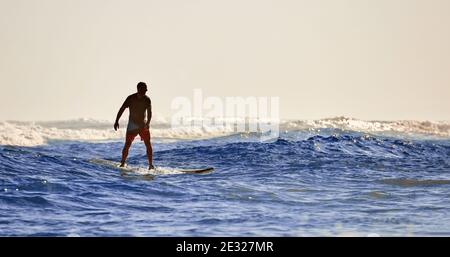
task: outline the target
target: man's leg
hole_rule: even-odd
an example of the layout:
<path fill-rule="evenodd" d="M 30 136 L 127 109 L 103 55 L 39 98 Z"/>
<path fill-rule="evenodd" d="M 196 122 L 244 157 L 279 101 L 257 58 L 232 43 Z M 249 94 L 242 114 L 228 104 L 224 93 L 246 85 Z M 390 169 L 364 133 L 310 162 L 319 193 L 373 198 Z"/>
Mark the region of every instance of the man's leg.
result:
<path fill-rule="evenodd" d="M 154 168 L 152 158 L 153 160 L 152 156 L 153 158 L 153 153 L 151 144 L 150 139 L 145 139 L 144 142 L 146 146 L 148 162 L 149 164 L 149 169 L 153 169 Z"/>
<path fill-rule="evenodd" d="M 147 152 L 147 156 L 149 165 L 149 169 L 153 169 L 154 168 L 153 163 L 153 152 L 150 140 L 150 130 L 147 128 L 143 128 L 139 133 L 141 140 L 143 140 L 145 144 Z"/>
<path fill-rule="evenodd" d="M 126 135 L 126 140 L 122 153 L 122 157 L 120 167 L 124 167 L 125 165 L 126 160 L 128 155 L 129 149 L 132 143 L 135 136 L 130 135 Z"/>

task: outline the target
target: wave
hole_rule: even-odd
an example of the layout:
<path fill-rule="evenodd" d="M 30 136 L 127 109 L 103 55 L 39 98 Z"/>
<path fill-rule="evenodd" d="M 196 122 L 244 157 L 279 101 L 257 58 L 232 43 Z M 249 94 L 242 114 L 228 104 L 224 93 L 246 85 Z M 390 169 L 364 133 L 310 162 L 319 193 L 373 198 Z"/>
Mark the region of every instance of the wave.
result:
<path fill-rule="evenodd" d="M 113 128 L 113 122 L 104 120 L 82 119 L 58 121 L 39 121 L 35 122 L 13 121 L 6 121 L 0 122 L 0 145 L 27 146 L 33 146 L 42 145 L 52 141 L 92 141 L 115 140 L 122 139 L 125 135 L 126 121 L 120 121 L 121 127 L 117 132 Z M 151 130 L 152 138 L 171 139 L 196 139 L 227 135 L 233 132 L 231 129 L 227 129 L 214 127 L 171 127 L 169 123 L 164 120 L 156 120 L 152 125 Z"/>
<path fill-rule="evenodd" d="M 121 129 L 115 132 L 112 127 L 113 121 L 82 118 L 83 119 L 55 121 L 0 121 L 0 145 L 33 146 L 45 144 L 51 141 L 64 140 L 85 141 L 116 140 L 124 138 L 125 133 L 126 121 L 121 121 Z M 315 120 L 284 120 L 279 123 L 280 133 L 286 133 L 296 131 L 304 132 L 308 135 L 320 135 L 329 130 L 334 131 L 338 130 L 359 132 L 373 134 L 379 134 L 389 136 L 424 136 L 444 138 L 450 138 L 450 121 L 368 121 L 344 117 L 331 118 Z M 157 118 L 152 120 L 151 130 L 153 138 L 170 139 L 200 139 L 238 134 L 245 136 L 250 133 L 236 133 L 233 126 L 178 126 L 172 127 L 166 118 Z M 236 124 L 243 122 L 242 120 L 235 120 Z"/>
<path fill-rule="evenodd" d="M 300 129 L 301 130 L 308 129 L 335 128 L 333 129 L 347 130 L 368 133 L 383 133 L 387 134 L 391 133 L 398 134 L 416 135 L 420 134 L 425 135 L 431 135 L 443 137 L 450 137 L 450 121 L 419 121 L 409 120 L 387 121 L 368 121 L 345 117 L 335 117 L 331 118 L 316 120 L 302 120 L 286 121 L 279 126 L 288 130 Z"/>

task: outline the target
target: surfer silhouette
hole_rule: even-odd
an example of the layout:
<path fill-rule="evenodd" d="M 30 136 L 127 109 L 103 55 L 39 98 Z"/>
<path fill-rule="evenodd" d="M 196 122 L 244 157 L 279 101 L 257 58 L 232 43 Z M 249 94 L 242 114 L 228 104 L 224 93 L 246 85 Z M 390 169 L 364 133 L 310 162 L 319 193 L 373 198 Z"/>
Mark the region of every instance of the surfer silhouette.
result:
<path fill-rule="evenodd" d="M 122 157 L 120 167 L 124 167 L 127 159 L 129 149 L 136 136 L 139 135 L 142 141 L 144 141 L 146 147 L 149 166 L 149 169 L 154 169 L 152 158 L 153 153 L 150 138 L 150 122 L 152 117 L 151 100 L 146 94 L 147 90 L 147 85 L 143 82 L 139 82 L 137 85 L 137 93 L 128 96 L 122 105 L 119 110 L 114 125 L 116 132 L 119 127 L 119 120 L 126 108 L 129 108 L 129 117 L 126 135 L 126 141 L 122 153 Z M 147 112 L 147 119 L 145 119 L 145 112 Z"/>

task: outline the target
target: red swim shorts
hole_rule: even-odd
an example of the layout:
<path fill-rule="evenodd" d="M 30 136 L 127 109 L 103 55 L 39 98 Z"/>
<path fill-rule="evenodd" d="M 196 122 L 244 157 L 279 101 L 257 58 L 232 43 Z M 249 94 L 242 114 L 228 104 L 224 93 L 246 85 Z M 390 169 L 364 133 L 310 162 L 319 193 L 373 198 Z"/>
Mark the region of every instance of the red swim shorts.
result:
<path fill-rule="evenodd" d="M 139 133 L 141 140 L 141 141 L 150 140 L 150 133 L 148 128 L 142 128 L 142 129 L 135 131 L 131 132 L 127 132 L 126 135 L 126 141 L 130 141 L 132 142 Z"/>

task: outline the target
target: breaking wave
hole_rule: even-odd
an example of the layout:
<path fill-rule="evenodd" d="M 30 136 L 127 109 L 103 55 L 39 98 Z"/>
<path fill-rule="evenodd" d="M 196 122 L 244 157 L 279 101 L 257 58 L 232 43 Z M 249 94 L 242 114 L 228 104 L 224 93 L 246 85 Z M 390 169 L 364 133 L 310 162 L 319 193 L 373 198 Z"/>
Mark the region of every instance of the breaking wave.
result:
<path fill-rule="evenodd" d="M 34 146 L 46 144 L 51 141 L 90 141 L 115 140 L 122 139 L 125 133 L 126 121 L 121 121 L 121 129 L 114 131 L 112 127 L 113 122 L 106 120 L 84 119 L 80 119 L 59 121 L 4 121 L 0 122 L 0 145 L 30 146 Z M 427 137 L 448 138 L 450 135 L 450 121 L 368 121 L 344 117 L 331 118 L 315 120 L 284 120 L 279 123 L 280 133 L 285 133 L 293 131 L 303 131 L 307 133 L 321 134 L 322 130 L 334 130 L 351 131 L 389 136 L 420 137 Z M 162 118 L 157 118 L 152 121 L 151 129 L 153 138 L 172 139 L 198 139 L 222 136 L 237 133 L 233 127 L 219 126 L 182 126 L 172 127 L 170 122 L 166 119 Z M 235 120 L 236 125 L 243 121 Z"/>

